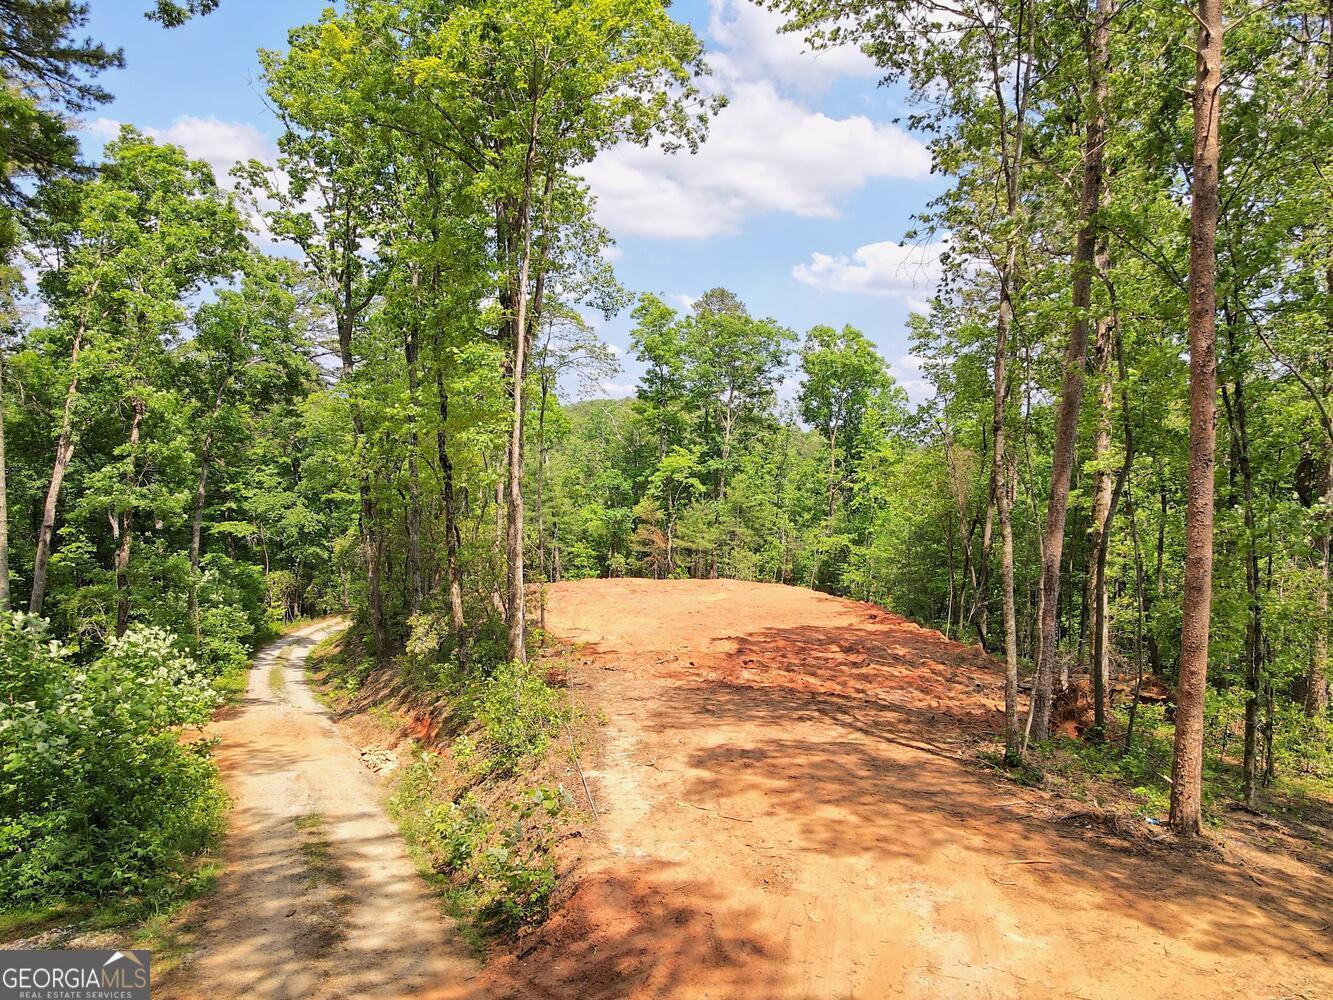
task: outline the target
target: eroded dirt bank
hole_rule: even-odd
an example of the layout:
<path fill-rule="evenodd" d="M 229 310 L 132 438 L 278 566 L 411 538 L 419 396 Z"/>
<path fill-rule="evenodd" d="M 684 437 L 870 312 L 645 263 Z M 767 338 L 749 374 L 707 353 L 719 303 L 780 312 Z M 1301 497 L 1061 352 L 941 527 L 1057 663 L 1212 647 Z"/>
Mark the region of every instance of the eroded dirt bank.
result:
<path fill-rule="evenodd" d="M 376 782 L 305 685 L 304 664 L 308 650 L 340 623 L 320 623 L 291 634 L 256 657 L 244 702 L 217 722 L 217 760 L 234 803 L 225 850 L 225 871 L 215 892 L 202 904 L 196 954 L 154 991 L 166 1000 L 285 1000 L 289 998 L 459 998 L 472 996 L 476 967 L 405 854 L 399 833 L 383 811 Z"/>
<path fill-rule="evenodd" d="M 604 765 L 590 777 L 603 818 L 588 846 L 577 886 L 539 935 L 485 976 L 499 995 L 554 997 L 757 998 L 789 997 L 1054 998 L 1333 996 L 1328 924 L 1333 898 L 1328 875 L 1281 859 L 1245 868 L 1214 858 L 1104 844 L 1038 819 L 1015 788 L 991 781 L 958 759 L 960 741 L 980 729 L 996 729 L 1002 679 L 986 657 L 876 608 L 792 588 L 734 582 L 613 580 L 558 584 L 549 589 L 548 627 L 555 637 L 575 643 L 574 696 L 606 716 Z"/>

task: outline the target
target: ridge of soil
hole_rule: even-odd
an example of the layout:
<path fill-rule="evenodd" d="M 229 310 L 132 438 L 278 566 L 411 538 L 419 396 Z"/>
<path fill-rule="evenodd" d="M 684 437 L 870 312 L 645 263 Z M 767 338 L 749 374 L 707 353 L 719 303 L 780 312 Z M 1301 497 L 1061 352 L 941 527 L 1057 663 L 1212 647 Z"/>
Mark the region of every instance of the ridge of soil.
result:
<path fill-rule="evenodd" d="M 606 720 L 603 760 L 587 770 L 601 817 L 551 918 L 516 951 L 496 961 L 480 977 L 490 993 L 503 996 L 607 998 L 1058 997 L 1333 997 L 1332 888 L 1326 874 L 1301 858 L 1250 848 L 1236 856 L 1114 841 L 1040 814 L 1040 794 L 991 779 L 967 759 L 978 740 L 1001 726 L 1002 670 L 991 658 L 879 608 L 791 587 L 730 581 L 615 579 L 549 585 L 546 627 L 554 638 L 573 644 L 572 695 Z"/>

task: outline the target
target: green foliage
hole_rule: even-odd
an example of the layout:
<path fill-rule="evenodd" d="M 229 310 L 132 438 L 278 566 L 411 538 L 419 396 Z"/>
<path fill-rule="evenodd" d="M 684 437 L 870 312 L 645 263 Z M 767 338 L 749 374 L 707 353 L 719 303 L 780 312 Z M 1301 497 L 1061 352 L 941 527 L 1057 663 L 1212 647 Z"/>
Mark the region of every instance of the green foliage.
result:
<path fill-rule="evenodd" d="M 77 664 L 66 646 L 51 638 L 42 620 L 16 613 L 0 617 L 0 757 L 4 765 L 0 788 L 0 890 L 16 902 L 37 903 L 80 898 L 156 896 L 167 892 L 192 858 L 219 833 L 225 801 L 205 741 L 182 742 L 181 728 L 202 726 L 218 698 L 203 672 L 160 630 L 138 627 L 111 641 L 89 665 Z"/>
<path fill-rule="evenodd" d="M 461 871 L 477 854 L 491 832 L 491 825 L 484 810 L 471 795 L 465 795 L 460 801 L 436 804 L 428 813 L 426 819 L 430 834 L 434 839 L 446 871 Z"/>
<path fill-rule="evenodd" d="M 447 893 L 454 911 L 474 924 L 481 934 L 504 934 L 543 920 L 557 879 L 552 854 L 556 825 L 569 804 L 565 790 L 537 787 L 497 807 L 504 819 L 493 818 L 472 789 L 454 798 L 443 797 L 440 760 L 434 753 L 419 752 L 398 778 L 388 806 L 404 832 L 410 849 L 425 866 L 447 879 Z"/>
<path fill-rule="evenodd" d="M 1165 817 L 1169 801 L 1169 783 L 1174 727 L 1165 721 L 1163 707 L 1158 705 L 1141 705 L 1136 713 L 1133 741 L 1127 751 L 1121 739 L 1089 740 L 1055 740 L 1051 749 L 1070 756 L 1071 760 L 1062 767 L 1059 756 L 1045 758 L 1049 767 L 1076 781 L 1087 775 L 1103 781 L 1114 781 L 1124 786 L 1138 803 L 1138 813 L 1147 816 Z M 1127 720 L 1127 709 L 1122 707 L 1117 714 L 1118 731 L 1122 732 Z"/>
<path fill-rule="evenodd" d="M 550 855 L 553 844 L 553 823 L 565 806 L 567 796 L 562 789 L 537 788 L 508 805 L 513 817 L 503 830 L 500 843 L 484 849 L 476 865 L 476 883 L 484 901 L 477 912 L 483 928 L 495 932 L 508 932 L 545 918 L 550 897 L 556 885 L 556 871 Z"/>
<path fill-rule="evenodd" d="M 539 757 L 544 753 L 557 726 L 568 717 L 568 707 L 562 693 L 548 684 L 536 663 L 524 664 L 505 662 L 482 682 L 475 701 L 475 714 L 482 727 L 488 769 L 500 773 L 513 773 L 525 759 Z"/>

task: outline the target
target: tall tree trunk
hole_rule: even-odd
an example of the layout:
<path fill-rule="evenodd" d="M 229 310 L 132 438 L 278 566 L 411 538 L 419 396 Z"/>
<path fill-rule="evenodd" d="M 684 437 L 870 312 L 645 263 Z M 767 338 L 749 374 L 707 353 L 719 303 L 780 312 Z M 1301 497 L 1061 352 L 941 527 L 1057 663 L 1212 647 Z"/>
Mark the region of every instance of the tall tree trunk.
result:
<path fill-rule="evenodd" d="M 1089 617 L 1089 646 L 1093 653 L 1090 668 L 1093 683 L 1094 727 L 1104 733 L 1106 721 L 1106 694 L 1109 682 L 1107 602 L 1105 567 L 1115 476 L 1105 464 L 1111 448 L 1112 412 L 1114 397 L 1111 366 L 1113 324 L 1108 316 L 1097 321 L 1093 368 L 1099 374 L 1097 423 L 1094 435 L 1093 460 L 1095 468 L 1092 495 L 1093 504 L 1090 530 L 1086 604 L 1091 610 Z"/>
<path fill-rule="evenodd" d="M 1013 297 L 1017 281 L 1019 232 L 1009 232 L 1007 249 L 999 276 L 999 298 L 997 314 L 992 427 L 993 449 L 992 479 L 996 513 L 1001 531 L 1001 579 L 1006 670 L 1005 697 L 1005 757 L 1011 764 L 1021 758 L 1024 747 L 1017 720 L 1018 666 L 1011 497 L 1012 470 L 1006 448 L 1005 419 L 1009 379 L 1007 373 L 1008 343 L 1014 316 Z M 1001 68 L 1000 54 L 993 45 L 990 52 L 991 86 L 1001 113 L 1000 158 L 1004 176 L 1007 220 L 1019 229 L 1021 182 L 1025 149 L 1025 124 L 1033 61 L 1028 50 L 1032 30 L 1030 12 L 1024 3 L 1020 8 L 1016 31 L 1019 67 L 1012 73 L 1013 91 L 1012 121 L 1006 126 L 1004 110 L 1008 67 Z"/>
<path fill-rule="evenodd" d="M 406 324 L 404 335 L 404 352 L 407 370 L 408 398 L 408 454 L 407 555 L 408 599 L 409 612 L 414 614 L 419 610 L 422 594 L 421 536 L 421 506 L 418 463 L 419 441 L 418 437 L 417 414 L 419 391 L 419 328 L 414 320 Z M 414 271 L 412 278 L 413 287 L 417 285 L 417 276 Z"/>
<path fill-rule="evenodd" d="M 189 612 L 196 642 L 200 642 L 202 638 L 198 597 L 198 586 L 201 563 L 202 527 L 213 437 L 212 425 L 220 410 L 224 389 L 229 379 L 219 383 L 208 420 L 208 427 L 201 444 L 200 471 L 195 493 L 191 530 L 190 556 L 191 572 L 188 594 Z"/>
<path fill-rule="evenodd" d="M 1038 665 L 1034 693 L 1033 734 L 1038 740 L 1048 737 L 1057 652 L 1060 572 L 1079 417 L 1084 386 L 1095 261 L 1099 225 L 1096 218 L 1102 195 L 1109 51 L 1109 22 L 1114 12 L 1114 0 L 1097 0 L 1087 51 L 1089 86 L 1079 209 L 1079 228 L 1074 251 L 1072 286 L 1074 316 L 1064 361 L 1063 383 L 1056 425 L 1051 484 L 1042 545 L 1042 607 Z"/>
<path fill-rule="evenodd" d="M 453 466 L 448 446 L 447 426 L 449 411 L 449 400 L 441 363 L 436 368 L 436 381 L 439 420 L 436 440 L 441 479 L 441 502 L 445 533 L 446 567 L 451 626 L 460 655 L 466 650 L 466 631 L 462 595 L 462 574 L 459 555 L 461 536 L 457 518 Z"/>
<path fill-rule="evenodd" d="M 1320 415 L 1325 434 L 1326 457 L 1323 523 L 1319 529 L 1318 552 L 1322 580 L 1316 594 L 1316 616 L 1318 623 L 1314 634 L 1306 687 L 1305 710 L 1308 717 L 1318 717 L 1327 713 L 1329 702 L 1329 627 L 1330 551 L 1333 546 L 1333 426 L 1325 409 L 1321 408 Z M 1333 101 L 1333 44 L 1326 44 L 1326 91 Z M 1333 0 L 1329 0 L 1325 12 L 1325 31 L 1333 34 Z M 1333 299 L 1333 263 L 1325 268 L 1325 291 Z M 1333 336 L 1333 329 L 1325 335 Z"/>
<path fill-rule="evenodd" d="M 1252 470 L 1250 462 L 1248 428 L 1243 377 L 1237 372 L 1231 394 L 1223 384 L 1222 393 L 1230 429 L 1233 463 L 1241 478 L 1243 522 L 1246 530 L 1246 585 L 1249 604 L 1244 645 L 1246 691 L 1242 790 L 1245 804 L 1255 806 L 1259 777 L 1258 746 L 1262 700 L 1262 668 L 1263 656 L 1262 607 L 1260 595 L 1260 572 Z M 1243 363 L 1236 357 L 1234 327 L 1228 324 L 1228 338 L 1233 364 Z"/>
<path fill-rule="evenodd" d="M 1008 344 L 1012 315 L 1009 282 L 1016 251 L 1011 249 L 1008 263 L 1001 277 L 1000 301 L 997 318 L 992 422 L 994 495 L 1001 536 L 1001 576 L 1006 674 L 1005 690 L 1006 746 L 1006 759 L 1014 763 L 1021 755 L 1021 738 L 1017 721 L 1018 675 L 1017 636 L 1014 591 L 1014 564 L 1012 523 L 1009 486 L 1010 476 L 1006 447 L 1005 414 L 1008 384 L 1007 366 Z"/>
<path fill-rule="evenodd" d="M 119 514 L 119 538 L 115 561 L 115 575 L 118 598 L 117 607 L 116 636 L 123 636 L 128 626 L 130 602 L 128 573 L 133 535 L 133 504 L 128 504 Z M 136 462 L 143 417 L 147 407 L 143 400 L 135 399 L 132 404 L 132 416 L 129 438 L 128 470 L 126 475 L 127 485 L 132 490 L 136 488 Z"/>
<path fill-rule="evenodd" d="M 974 594 L 974 619 L 978 634 L 978 642 L 984 652 L 990 653 L 988 642 L 990 588 L 989 584 L 991 556 L 994 532 L 996 482 L 994 472 L 995 464 L 993 453 L 988 485 L 988 493 L 982 527 L 981 548 L 977 584 Z"/>
<path fill-rule="evenodd" d="M 374 532 L 374 509 L 369 476 L 362 451 L 365 444 L 365 426 L 363 414 L 359 404 L 354 398 L 350 405 L 354 436 L 354 448 L 358 464 L 359 518 L 359 529 L 362 551 L 367 567 L 368 598 L 371 629 L 376 663 L 382 661 L 388 653 L 384 619 L 379 551 Z M 351 383 L 355 362 L 352 350 L 354 322 L 352 299 L 351 272 L 344 274 L 342 308 L 338 320 L 340 363 L 340 377 L 344 383 Z"/>
<path fill-rule="evenodd" d="M 1223 31 L 1221 0 L 1199 0 L 1195 83 L 1193 99 L 1194 128 L 1189 267 L 1190 434 L 1180 663 L 1172 776 L 1170 822 L 1179 833 L 1190 836 L 1202 833 L 1203 713 L 1208 661 L 1213 550 L 1216 386 L 1216 233 L 1218 217 L 1219 144 Z"/>
<path fill-rule="evenodd" d="M 1326 510 L 1319 540 L 1320 584 L 1316 592 L 1316 626 L 1307 683 L 1305 709 L 1309 717 L 1323 716 L 1327 711 L 1329 703 L 1329 616 L 1330 560 L 1333 537 L 1333 441 L 1329 445 L 1328 462 L 1325 472 L 1325 491 L 1324 502 Z"/>
<path fill-rule="evenodd" d="M 551 389 L 544 365 L 541 372 L 538 435 L 539 450 L 537 475 L 535 486 L 535 514 L 537 522 L 538 542 L 539 574 L 542 584 L 542 595 L 539 607 L 540 620 L 538 627 L 544 631 L 546 627 L 546 606 L 545 583 L 550 579 L 547 571 L 547 559 L 546 526 L 544 504 L 545 483 L 548 461 L 548 451 L 545 426 L 548 401 Z"/>
<path fill-rule="evenodd" d="M 507 622 L 509 617 L 507 604 L 500 582 L 505 578 L 505 555 L 507 526 L 506 487 L 506 471 L 508 467 L 508 440 L 506 440 L 502 466 L 498 473 L 494 489 L 495 523 L 492 544 L 492 564 L 494 568 L 490 598 L 493 606 L 502 621 Z"/>
<path fill-rule="evenodd" d="M 43 607 L 50 553 L 53 538 L 59 494 L 75 449 L 73 422 L 73 412 L 79 396 L 79 380 L 77 367 L 86 331 L 86 319 L 81 319 L 72 346 L 70 363 L 72 374 L 64 404 L 53 466 L 44 503 L 42 517 L 36 544 L 29 607 L 30 614 L 40 614 Z M 90 296 L 97 290 L 95 284 Z"/>
<path fill-rule="evenodd" d="M 6 612 L 10 610 L 9 543 L 4 423 L 5 417 L 5 399 L 3 390 L 4 360 L 3 353 L 0 353 L 0 611 Z"/>
<path fill-rule="evenodd" d="M 527 659 L 524 572 L 524 502 L 523 498 L 525 386 L 529 340 L 529 317 L 528 312 L 533 240 L 532 199 L 536 136 L 535 119 L 530 133 L 524 171 L 523 194 L 518 209 L 520 232 L 520 250 L 517 276 L 513 290 L 514 309 L 511 339 L 512 363 L 512 417 L 508 456 L 507 582 L 506 602 L 508 611 L 508 655 L 511 662 L 525 663 Z"/>

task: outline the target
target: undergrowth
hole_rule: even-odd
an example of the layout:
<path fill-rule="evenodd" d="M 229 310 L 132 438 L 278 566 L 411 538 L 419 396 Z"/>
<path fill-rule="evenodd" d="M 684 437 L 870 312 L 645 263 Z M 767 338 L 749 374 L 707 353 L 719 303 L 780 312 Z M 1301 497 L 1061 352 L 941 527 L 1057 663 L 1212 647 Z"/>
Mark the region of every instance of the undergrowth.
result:
<path fill-rule="evenodd" d="M 1003 767 L 998 754 L 982 756 L 1020 784 L 1046 787 L 1079 800 L 1110 804 L 1136 815 L 1164 820 L 1169 812 L 1174 729 L 1163 705 L 1143 704 L 1137 710 L 1132 741 L 1126 742 L 1127 705 L 1112 709 L 1108 737 L 1073 739 L 1058 736 L 1032 745 L 1027 759 L 1019 767 Z M 1220 822 L 1225 805 L 1241 800 L 1242 772 L 1238 756 L 1242 748 L 1240 710 L 1210 692 L 1206 720 L 1203 789 L 1205 820 L 1215 825 Z M 1298 720 L 1289 720 L 1278 730 L 1285 735 L 1274 747 L 1274 773 L 1261 789 L 1261 801 L 1278 804 L 1283 811 L 1290 811 L 1292 800 L 1310 799 L 1333 803 L 1333 765 L 1302 748 L 1322 742 L 1305 734 Z M 1306 721 L 1307 728 L 1320 724 Z"/>
<path fill-rule="evenodd" d="M 487 936 L 508 933 L 545 919 L 557 874 L 552 852 L 557 824 L 569 802 L 562 788 L 539 787 L 525 790 L 514 799 L 487 808 L 473 790 L 450 793 L 440 756 L 422 749 L 399 776 L 389 803 L 390 815 L 398 822 L 411 855 L 439 888 L 451 915 L 465 923 L 472 943 L 479 949 Z"/>
<path fill-rule="evenodd" d="M 505 660 L 502 636 L 476 638 L 462 662 L 442 636 L 426 635 L 423 623 L 396 664 L 389 687 L 370 686 L 371 658 L 355 634 L 319 645 L 310 655 L 310 671 L 329 704 L 342 710 L 355 703 L 381 731 L 397 725 L 398 714 L 381 699 L 365 705 L 368 698 L 405 697 L 410 704 L 443 703 L 447 724 L 433 749 L 412 744 L 411 756 L 393 777 L 388 809 L 403 833 L 408 850 L 478 951 L 491 939 L 543 921 L 558 878 L 553 849 L 560 828 L 571 820 L 570 797 L 557 782 L 548 781 L 545 766 L 562 734 L 568 733 L 575 716 L 565 690 L 549 681 L 552 674 L 538 659 L 523 665 Z"/>

